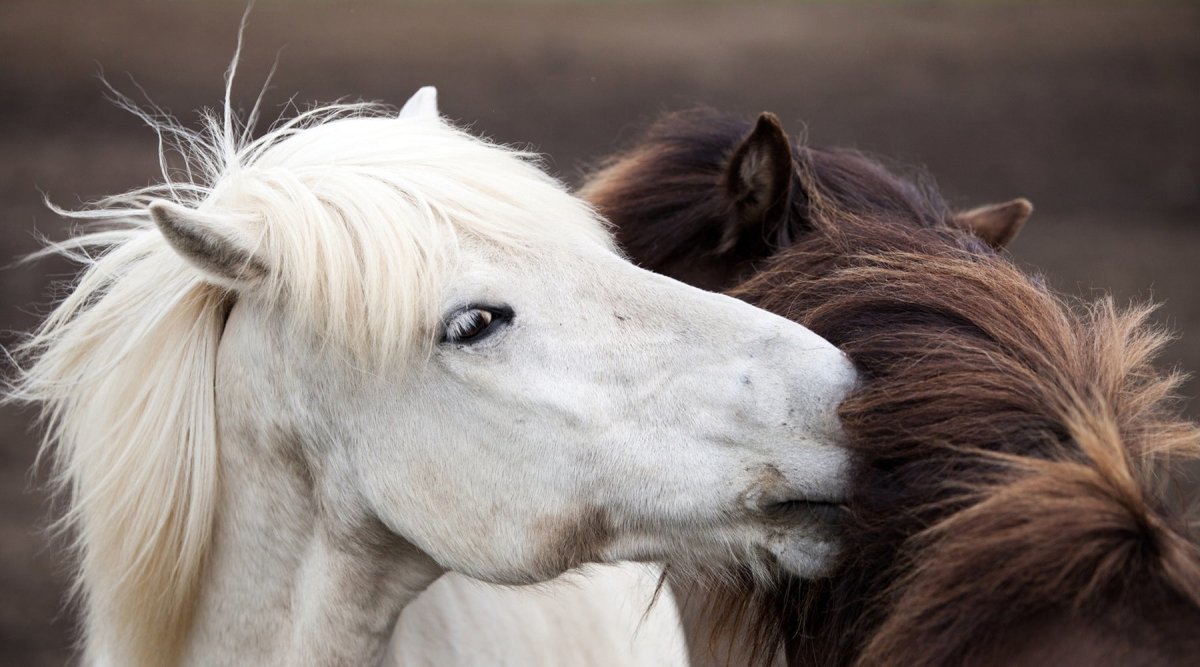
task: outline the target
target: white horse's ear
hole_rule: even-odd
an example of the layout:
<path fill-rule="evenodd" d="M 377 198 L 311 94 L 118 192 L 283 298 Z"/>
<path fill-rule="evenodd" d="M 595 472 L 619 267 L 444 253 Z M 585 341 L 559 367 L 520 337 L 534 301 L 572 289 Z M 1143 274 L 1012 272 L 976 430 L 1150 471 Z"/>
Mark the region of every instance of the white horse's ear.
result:
<path fill-rule="evenodd" d="M 411 118 L 438 118 L 437 91 L 434 86 L 424 86 L 411 96 L 399 112 L 398 118 L 404 119 Z"/>
<path fill-rule="evenodd" d="M 191 209 L 163 200 L 156 200 L 149 205 L 149 213 L 166 240 L 178 254 L 220 284 L 233 287 L 264 278 L 269 274 L 268 266 L 255 255 L 254 247 L 236 227 L 202 215 Z"/>

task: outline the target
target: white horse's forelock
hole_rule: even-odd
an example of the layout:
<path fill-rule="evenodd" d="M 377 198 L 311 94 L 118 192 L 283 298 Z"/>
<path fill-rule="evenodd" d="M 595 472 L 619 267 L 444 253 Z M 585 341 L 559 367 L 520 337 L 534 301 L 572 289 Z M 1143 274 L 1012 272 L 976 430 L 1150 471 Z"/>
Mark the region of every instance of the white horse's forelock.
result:
<path fill-rule="evenodd" d="M 165 200 L 193 209 L 199 215 L 242 225 L 248 238 L 259 239 L 254 255 L 270 269 L 257 293 L 366 369 L 403 356 L 433 336 L 440 313 L 440 289 L 455 266 L 458 241 L 467 237 L 507 247 L 555 243 L 613 246 L 597 215 L 532 163 L 528 154 L 491 144 L 453 128 L 431 113 L 398 119 L 393 111 L 372 104 L 337 104 L 306 110 L 252 141 L 225 104 L 224 112 L 208 114 L 202 130 L 191 131 L 164 117 L 138 112 L 159 134 L 163 183 L 102 200 L 82 211 L 56 211 L 100 226 L 48 249 L 84 263 L 77 285 L 17 353 L 21 369 L 8 398 L 41 403 L 47 428 L 43 451 L 53 452 L 56 482 L 71 500 L 62 524 L 72 532 L 79 559 L 77 583 L 85 602 L 89 652 L 125 663 L 158 663 L 172 656 L 185 636 L 212 533 L 218 474 L 214 403 L 217 347 L 232 298 L 228 286 L 217 285 L 173 251 L 146 212 L 152 201 Z M 182 169 L 166 167 L 172 152 L 184 157 Z"/>

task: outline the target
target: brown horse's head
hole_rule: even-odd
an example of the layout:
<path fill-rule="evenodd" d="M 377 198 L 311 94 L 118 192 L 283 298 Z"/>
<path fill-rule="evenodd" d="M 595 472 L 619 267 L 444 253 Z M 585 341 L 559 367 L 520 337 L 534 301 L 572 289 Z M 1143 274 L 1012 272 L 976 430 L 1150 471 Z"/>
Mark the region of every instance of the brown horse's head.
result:
<path fill-rule="evenodd" d="M 654 124 L 634 147 L 609 159 L 584 185 L 581 194 L 617 224 L 617 238 L 634 259 L 647 268 L 708 289 L 728 289 L 753 273 L 763 260 L 816 230 L 811 198 L 817 194 L 849 214 L 882 215 L 920 227 L 950 227 L 970 232 L 982 247 L 1002 248 L 1014 238 L 1033 209 L 1024 198 L 953 213 L 931 185 L 919 179 L 898 178 L 880 164 L 854 150 L 816 150 L 791 141 L 773 113 L 762 113 L 755 123 L 701 108 L 667 115 Z"/>
<path fill-rule="evenodd" d="M 1014 235 L 1030 211 L 1024 200 L 954 215 L 935 191 L 857 154 L 792 147 L 769 115 L 752 128 L 709 114 L 683 114 L 662 120 L 643 143 L 611 162 L 584 190 L 615 225 L 634 261 L 711 288 L 741 281 L 731 293 L 808 326 L 842 348 L 859 365 L 863 385 L 840 409 L 856 455 L 842 561 L 830 578 L 816 582 L 787 582 L 768 594 L 748 586 L 708 599 L 710 624 L 738 621 L 752 648 L 786 645 L 792 665 L 1131 665 L 1192 664 L 1200 648 L 1200 547 L 1167 483 L 1170 464 L 1200 458 L 1197 426 L 1181 418 L 1171 396 L 1179 377 L 1155 371 L 1151 363 L 1165 337 L 1147 325 L 1148 308 L 1119 311 L 1108 299 L 1088 304 L 1068 303 L 994 251 Z"/>

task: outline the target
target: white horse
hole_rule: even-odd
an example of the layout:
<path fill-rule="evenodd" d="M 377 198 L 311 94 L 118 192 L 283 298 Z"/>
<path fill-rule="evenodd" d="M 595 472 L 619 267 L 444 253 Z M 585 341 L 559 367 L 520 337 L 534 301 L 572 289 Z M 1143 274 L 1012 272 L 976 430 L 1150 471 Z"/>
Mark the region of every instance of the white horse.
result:
<path fill-rule="evenodd" d="M 234 120 L 227 86 L 225 108 L 196 133 L 158 119 L 154 126 L 189 158 L 184 169 L 163 169 L 164 183 L 106 199 L 75 215 L 106 224 L 56 247 L 87 264 L 73 290 L 27 343 L 14 397 L 42 403 L 58 475 L 71 500 L 66 522 L 77 538 L 86 661 L 97 664 L 368 664 L 380 661 L 396 619 L 405 605 L 447 570 L 495 583 L 540 583 L 582 563 L 624 560 L 759 561 L 765 552 L 799 574 L 821 571 L 835 545 L 820 505 L 840 500 L 846 463 L 835 407 L 856 380 L 851 364 L 833 346 L 801 327 L 732 299 L 700 291 L 634 267 L 615 252 L 603 222 L 522 154 L 470 136 L 425 113 L 397 118 L 369 105 L 330 105 L 305 112 L 252 141 Z"/>

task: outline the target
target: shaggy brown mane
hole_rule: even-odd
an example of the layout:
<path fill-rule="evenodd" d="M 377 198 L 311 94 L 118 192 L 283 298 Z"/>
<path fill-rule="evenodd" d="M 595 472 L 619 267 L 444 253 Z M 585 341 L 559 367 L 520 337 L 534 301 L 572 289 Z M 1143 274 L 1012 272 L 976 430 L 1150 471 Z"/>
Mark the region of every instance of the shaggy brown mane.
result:
<path fill-rule="evenodd" d="M 1104 625 L 1107 615 L 1145 599 L 1173 599 L 1193 628 L 1200 627 L 1200 557 L 1182 516 L 1170 510 L 1163 467 L 1169 455 L 1195 457 L 1199 452 L 1195 427 L 1177 417 L 1169 399 L 1179 378 L 1157 374 L 1149 364 L 1165 338 L 1145 326 L 1146 308 L 1119 313 L 1107 299 L 1085 308 L 1071 308 L 1000 257 L 962 251 L 955 232 L 881 224 L 844 217 L 778 256 L 765 271 L 733 292 L 744 299 L 807 325 L 845 350 L 861 369 L 864 384 L 841 408 L 842 419 L 861 463 L 854 469 L 850 505 L 854 513 L 844 560 L 829 579 L 807 589 L 795 614 L 801 639 L 792 643 L 815 664 L 936 665 L 982 661 L 990 641 L 1010 648 L 1006 632 L 1031 614 L 1059 612 Z M 1163 650 L 1184 651 L 1177 643 L 1163 642 Z"/>
<path fill-rule="evenodd" d="M 1200 550 L 1179 502 L 1169 494 L 1167 465 L 1200 457 L 1200 432 L 1180 415 L 1173 396 L 1180 377 L 1158 372 L 1150 365 L 1167 337 L 1147 324 L 1148 307 L 1119 311 L 1108 298 L 1085 305 L 1065 302 L 970 234 L 953 227 L 937 193 L 911 184 L 857 154 L 832 169 L 829 154 L 797 146 L 789 226 L 798 233 L 731 294 L 808 326 L 843 349 L 861 369 L 863 385 L 843 403 L 840 413 L 858 460 L 852 472 L 849 521 L 841 560 L 828 580 L 786 584 L 772 596 L 727 585 L 711 617 L 748 628 L 756 635 L 743 641 L 765 659 L 782 640 L 792 665 L 1191 664 L 1200 653 Z M 617 226 L 633 258 L 650 268 L 712 258 L 701 231 L 671 239 L 664 230 L 686 224 L 704 228 L 719 224 L 729 205 L 720 201 L 717 176 L 746 127 L 707 124 L 691 153 L 685 147 L 697 126 L 668 119 L 678 132 L 657 128 L 648 142 L 608 167 L 586 191 Z"/>

